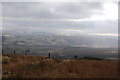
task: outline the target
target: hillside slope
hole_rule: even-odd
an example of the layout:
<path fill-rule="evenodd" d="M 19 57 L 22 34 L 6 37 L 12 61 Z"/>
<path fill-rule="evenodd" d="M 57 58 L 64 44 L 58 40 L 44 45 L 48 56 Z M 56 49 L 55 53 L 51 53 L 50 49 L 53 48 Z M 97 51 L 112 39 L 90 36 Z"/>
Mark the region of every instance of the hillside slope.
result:
<path fill-rule="evenodd" d="M 46 57 L 40 56 L 35 56 L 13 55 L 3 55 L 2 60 L 2 64 L 3 64 L 2 68 L 3 72 L 3 78 L 117 78 L 118 76 L 118 63 L 117 61 L 99 60 L 87 60 L 83 59 L 79 60 L 75 59 L 68 60 L 58 59 L 50 59 Z"/>

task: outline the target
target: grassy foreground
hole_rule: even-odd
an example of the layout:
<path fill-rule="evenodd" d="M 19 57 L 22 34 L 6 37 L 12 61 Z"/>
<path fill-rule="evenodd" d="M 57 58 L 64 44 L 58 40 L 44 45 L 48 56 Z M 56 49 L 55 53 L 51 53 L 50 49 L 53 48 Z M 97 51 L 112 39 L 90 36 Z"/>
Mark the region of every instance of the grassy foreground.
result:
<path fill-rule="evenodd" d="M 10 55 L 3 55 L 2 58 L 2 73 L 3 78 L 117 78 L 118 76 L 118 63 L 117 61 L 99 60 L 89 60 L 83 59 L 79 60 L 75 59 L 70 60 L 56 59 L 50 59 L 46 57 L 40 56 L 17 55 L 12 55 L 8 54 Z"/>

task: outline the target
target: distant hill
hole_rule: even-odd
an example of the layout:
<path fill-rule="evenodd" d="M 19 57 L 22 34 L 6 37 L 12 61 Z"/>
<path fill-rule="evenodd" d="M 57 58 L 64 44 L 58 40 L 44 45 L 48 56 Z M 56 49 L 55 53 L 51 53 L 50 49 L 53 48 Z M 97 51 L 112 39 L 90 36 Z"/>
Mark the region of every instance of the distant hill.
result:
<path fill-rule="evenodd" d="M 7 34 L 2 36 L 3 40 L 3 46 L 6 45 L 19 45 L 17 46 L 22 45 L 52 45 L 67 46 L 82 45 L 86 45 L 88 47 L 98 47 L 96 48 L 100 47 L 104 48 L 109 47 L 117 47 L 118 43 L 117 37 L 113 37 L 99 36 L 85 36 L 87 35 L 83 36 L 84 35 L 76 36 L 68 36 L 52 35 L 53 36 L 47 35 L 20 35 L 22 36 L 8 35 Z"/>

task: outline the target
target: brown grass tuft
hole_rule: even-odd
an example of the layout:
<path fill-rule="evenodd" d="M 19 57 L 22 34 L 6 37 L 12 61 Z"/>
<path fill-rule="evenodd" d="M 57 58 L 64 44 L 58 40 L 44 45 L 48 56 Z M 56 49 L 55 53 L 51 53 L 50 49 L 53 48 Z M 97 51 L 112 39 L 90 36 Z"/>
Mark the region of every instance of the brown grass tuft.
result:
<path fill-rule="evenodd" d="M 3 70 L 2 75 L 3 73 L 3 78 L 117 78 L 118 76 L 118 63 L 117 61 L 113 61 L 97 60 L 70 60 L 54 59 L 50 59 L 46 57 L 42 56 L 35 56 L 13 55 L 3 55 L 2 60 L 2 66 Z"/>

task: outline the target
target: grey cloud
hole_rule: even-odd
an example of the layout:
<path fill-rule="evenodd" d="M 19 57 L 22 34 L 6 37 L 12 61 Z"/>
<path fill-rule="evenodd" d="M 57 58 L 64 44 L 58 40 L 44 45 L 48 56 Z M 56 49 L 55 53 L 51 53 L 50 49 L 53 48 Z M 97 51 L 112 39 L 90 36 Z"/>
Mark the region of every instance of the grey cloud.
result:
<path fill-rule="evenodd" d="M 63 18 L 61 19 L 72 18 L 87 18 L 91 16 L 91 15 L 98 14 L 103 14 L 99 11 L 102 10 L 102 3 L 86 3 L 88 2 L 84 3 L 33 3 L 23 2 L 15 3 L 11 3 L 7 2 L 9 3 L 3 3 L 3 16 L 6 17 L 21 18 L 21 17 L 32 18 L 47 19 L 52 19 L 50 18 L 54 19 L 55 18 L 59 19 Z"/>
<path fill-rule="evenodd" d="M 64 29 L 72 29 L 86 31 L 89 33 L 91 32 L 96 33 L 117 33 L 117 21 L 108 20 L 106 21 L 85 21 L 79 22 L 69 21 L 69 19 L 82 19 L 91 17 L 93 15 L 102 15 L 102 11 L 103 7 L 102 8 L 103 3 L 91 3 L 93 2 L 87 3 L 44 3 L 40 2 L 40 3 L 29 2 L 25 2 L 13 3 L 6 2 L 4 3 L 3 4 L 3 28 L 6 30 L 17 30 L 34 31 L 44 31 L 58 33 L 63 33 L 64 35 Z M 66 19 L 68 20 L 63 20 Z"/>
<path fill-rule="evenodd" d="M 49 30 L 54 29 L 54 30 L 63 29 L 69 29 L 84 30 L 88 30 L 89 32 L 108 33 L 117 33 L 117 26 L 116 28 L 117 24 L 117 21 L 110 21 L 112 20 L 106 21 L 98 21 L 100 22 L 96 21 L 85 21 L 81 22 L 65 21 L 44 21 L 34 20 L 36 21 L 32 20 L 34 21 L 28 20 L 9 20 L 5 19 L 3 23 L 4 23 L 3 25 L 5 29 L 10 30 L 10 29 L 17 30 L 32 30 L 30 29 L 42 31 L 44 29 L 49 32 Z"/>

